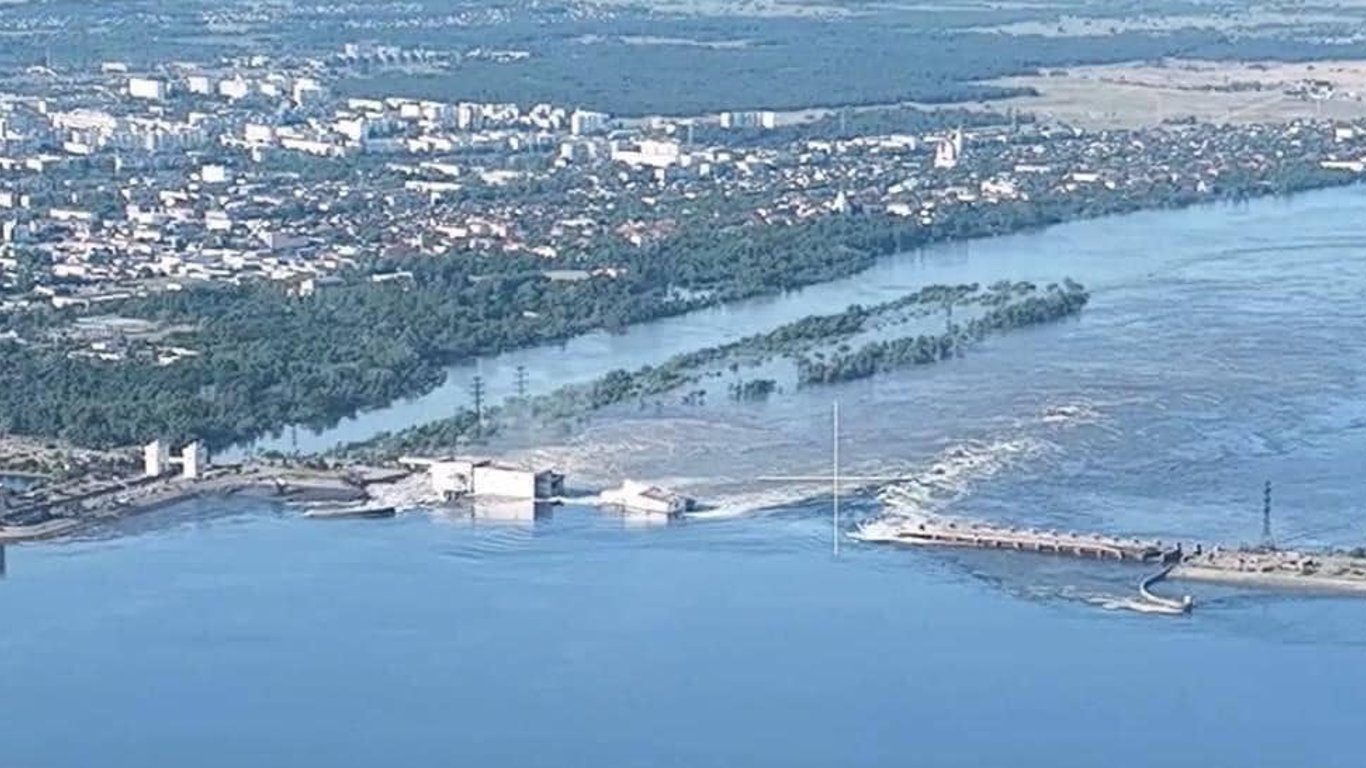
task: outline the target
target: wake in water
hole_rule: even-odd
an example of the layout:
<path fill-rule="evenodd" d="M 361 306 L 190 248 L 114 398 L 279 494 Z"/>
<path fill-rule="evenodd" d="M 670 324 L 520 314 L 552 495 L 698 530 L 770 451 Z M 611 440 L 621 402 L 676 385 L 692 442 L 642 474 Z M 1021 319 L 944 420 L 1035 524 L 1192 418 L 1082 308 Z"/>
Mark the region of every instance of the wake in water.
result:
<path fill-rule="evenodd" d="M 695 414 L 604 419 L 565 441 L 516 451 L 507 458 L 539 466 L 553 466 L 567 474 L 570 486 L 584 491 L 587 504 L 594 493 L 630 478 L 694 496 L 703 508 L 688 515 L 694 519 L 732 518 L 792 507 L 830 494 L 830 437 L 822 420 L 788 412 L 786 419 L 764 410 L 716 409 Z M 913 444 L 914 437 L 884 436 L 882 414 L 848 409 L 842 441 L 848 457 L 840 468 L 843 493 L 869 492 L 881 505 L 878 515 L 900 519 L 918 514 L 944 515 L 984 480 L 1061 452 L 1054 439 L 1059 431 L 1104 422 L 1097 408 L 1087 401 L 1057 404 L 1012 423 L 995 436 L 959 441 L 919 462 L 886 458 L 910 451 L 924 452 L 929 446 Z"/>

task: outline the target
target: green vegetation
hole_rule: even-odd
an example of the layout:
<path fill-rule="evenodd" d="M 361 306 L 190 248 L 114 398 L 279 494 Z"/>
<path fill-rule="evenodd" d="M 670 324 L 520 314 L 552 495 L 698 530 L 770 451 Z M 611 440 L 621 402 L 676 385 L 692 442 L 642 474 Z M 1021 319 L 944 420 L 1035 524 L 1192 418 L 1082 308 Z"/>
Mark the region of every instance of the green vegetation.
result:
<path fill-rule="evenodd" d="M 471 412 L 347 446 L 337 452 L 341 455 L 389 459 L 405 453 L 439 452 L 498 433 L 507 420 L 529 420 L 547 424 L 572 423 L 593 412 L 616 405 L 678 393 L 684 405 L 702 405 L 707 392 L 697 384 L 724 369 L 738 373 L 741 366 L 757 366 L 779 357 L 795 362 L 800 384 L 812 385 L 861 378 L 906 365 L 937 362 L 990 333 L 1054 320 L 1079 312 L 1089 298 L 1082 286 L 1067 279 L 1061 286 L 1051 285 L 1041 292 L 1032 283 L 997 283 L 984 290 L 979 285 L 931 286 L 891 301 L 868 307 L 854 305 L 837 314 L 811 316 L 738 341 L 675 356 L 659 366 L 647 366 L 632 372 L 618 368 L 587 384 L 565 386 L 549 394 L 486 410 L 481 419 Z M 860 332 L 872 330 L 876 320 L 891 325 L 939 310 L 946 305 L 987 307 L 983 315 L 939 337 L 919 336 L 888 342 L 872 342 L 856 352 L 840 354 L 823 363 L 813 362 L 805 355 L 815 349 L 841 346 Z M 729 383 L 727 393 L 733 401 L 764 401 L 778 390 L 778 382 L 770 377 Z"/>
<path fill-rule="evenodd" d="M 1062 286 L 1051 286 L 1041 295 L 1031 295 L 1021 300 L 1000 304 L 983 316 L 937 336 L 923 335 L 870 343 L 855 351 L 820 360 L 802 359 L 799 364 L 799 380 L 803 385 L 822 384 L 860 379 L 907 366 L 931 364 L 959 354 L 968 345 L 984 338 L 990 333 L 1050 322 L 1079 313 L 1089 300 L 1089 294 L 1078 284 L 1069 280 Z"/>
<path fill-rule="evenodd" d="M 1324 42 L 1272 37 L 1234 37 L 1218 29 L 1185 28 L 1159 33 L 1136 31 L 1084 36 L 1014 35 L 972 31 L 957 27 L 970 19 L 941 19 L 935 15 L 886 12 L 835 21 L 791 18 L 707 19 L 632 17 L 539 29 L 533 38 L 508 43 L 533 54 L 514 63 L 471 59 L 452 71 L 418 75 L 394 71 L 368 74 L 341 83 L 345 93 L 370 96 L 400 94 L 422 98 L 514 101 L 522 104 L 567 102 L 620 115 L 687 115 L 735 109 L 797 110 L 806 108 L 914 102 L 936 104 L 986 102 L 1030 92 L 981 81 L 1077 65 L 1155 60 L 1171 56 L 1220 60 L 1249 59 L 1314 60 L 1362 57 L 1366 44 Z M 635 39 L 665 37 L 704 44 L 639 44 Z M 988 24 L 1011 16 L 1010 12 L 979 13 L 973 20 Z"/>
<path fill-rule="evenodd" d="M 1217 21 L 1221 8 L 1178 0 L 1100 3 L 1065 0 L 1043 4 L 948 3 L 922 7 L 860 2 L 790 4 L 793 16 L 766 15 L 747 3 L 704 3 L 716 15 L 659 13 L 643 5 L 560 3 L 510 4 L 455 0 L 367 4 L 317 4 L 128 0 L 100 2 L 50 1 L 0 4 L 0 27 L 14 31 L 0 48 L 0 66 L 17 67 L 50 60 L 59 66 L 87 66 L 100 61 L 209 60 L 245 52 L 323 57 L 358 39 L 453 54 L 457 62 L 447 69 L 421 73 L 380 65 L 360 65 L 342 88 L 354 94 L 581 105 L 622 115 L 699 113 L 731 109 L 780 109 L 907 102 L 957 103 L 997 99 L 1019 91 L 981 81 L 1070 65 L 1152 60 L 1168 56 L 1225 60 L 1322 60 L 1362 58 L 1366 47 L 1359 37 L 1361 9 L 1339 4 L 1333 8 L 1334 21 L 1270 22 L 1256 29 L 1220 29 L 1218 24 L 1189 22 L 1194 15 Z M 989 31 L 991 26 L 1021 21 L 1055 22 L 1065 15 L 1095 20 L 1093 34 L 1005 34 Z M 1102 32 L 1113 19 L 1174 17 L 1171 29 Z M 516 50 L 529 55 L 511 62 L 462 54 L 475 50 Z M 210 20 L 232 25 L 230 35 L 210 27 Z"/>
<path fill-rule="evenodd" d="M 6 366 L 0 367 L 0 433 L 63 438 L 85 446 L 129 445 L 157 438 L 200 438 L 215 448 L 274 432 L 292 423 L 321 428 L 353 412 L 430 390 L 443 379 L 442 366 L 473 356 L 564 339 L 596 329 L 617 330 L 627 325 L 739 299 L 772 294 L 857 273 L 882 256 L 939 242 L 1005 234 L 1075 219 L 1160 207 L 1175 207 L 1210 199 L 1210 193 L 1158 180 L 1147 188 L 996 204 L 976 203 L 944 208 L 932 224 L 877 214 L 821 217 L 789 225 L 692 227 L 641 248 L 617 245 L 593 251 L 574 266 L 619 268 L 619 277 L 570 282 L 550 281 L 536 257 L 458 253 L 439 259 L 417 256 L 377 260 L 346 279 L 346 283 L 301 300 L 270 284 L 195 289 L 126 302 L 109 310 L 164 323 L 197 325 L 197 332 L 177 334 L 167 341 L 200 353 L 170 365 L 151 364 L 152 351 L 135 343 L 115 362 L 83 357 L 71 342 L 24 346 L 3 341 Z M 1227 174 L 1216 181 L 1213 196 L 1231 200 L 1346 183 L 1352 179 L 1305 162 L 1278 167 L 1270 176 Z M 411 270 L 414 280 L 375 284 L 364 278 L 367 269 Z M 70 318 L 70 314 L 52 312 L 5 323 L 54 325 Z"/>
<path fill-rule="evenodd" d="M 729 392 L 732 399 L 743 402 L 765 400 L 777 390 L 777 382 L 772 379 L 756 379 L 732 384 L 729 388 Z"/>

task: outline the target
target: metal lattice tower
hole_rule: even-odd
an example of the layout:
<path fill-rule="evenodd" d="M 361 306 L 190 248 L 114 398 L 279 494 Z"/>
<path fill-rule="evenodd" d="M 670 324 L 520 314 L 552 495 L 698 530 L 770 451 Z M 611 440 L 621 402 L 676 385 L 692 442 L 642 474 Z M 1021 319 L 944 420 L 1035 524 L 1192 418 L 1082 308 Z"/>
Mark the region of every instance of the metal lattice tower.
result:
<path fill-rule="evenodd" d="M 518 365 L 516 369 L 516 380 L 515 380 L 517 395 L 518 399 L 525 399 L 528 387 L 528 375 L 525 365 Z"/>
<path fill-rule="evenodd" d="M 1272 531 L 1272 489 L 1271 482 L 1267 481 L 1264 486 L 1263 503 L 1262 532 L 1263 543 L 1268 547 L 1274 547 L 1274 541 Z"/>
<path fill-rule="evenodd" d="M 477 437 L 482 437 L 483 415 L 483 401 L 485 390 L 484 380 L 481 375 L 476 374 L 473 378 L 471 384 L 471 394 L 473 401 L 473 407 L 475 418 L 475 433 Z"/>

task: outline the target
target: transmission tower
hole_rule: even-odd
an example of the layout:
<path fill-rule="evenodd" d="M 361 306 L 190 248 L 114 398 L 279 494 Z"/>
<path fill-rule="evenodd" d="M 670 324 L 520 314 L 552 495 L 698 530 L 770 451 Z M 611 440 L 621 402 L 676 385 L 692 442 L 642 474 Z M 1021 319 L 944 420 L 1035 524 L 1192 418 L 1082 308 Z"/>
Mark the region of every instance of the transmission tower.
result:
<path fill-rule="evenodd" d="M 945 332 L 950 341 L 951 347 L 951 356 L 957 357 L 959 352 L 957 336 L 954 331 L 953 318 L 953 301 L 947 301 L 944 306 L 945 310 Z"/>
<path fill-rule="evenodd" d="M 483 400 L 485 392 L 485 388 L 484 381 L 481 375 L 476 374 L 473 378 L 471 384 L 471 392 L 473 403 L 473 407 L 475 418 L 475 433 L 477 437 L 482 437 L 483 415 Z"/>
<path fill-rule="evenodd" d="M 518 365 L 516 369 L 516 390 L 518 399 L 525 399 L 527 395 L 528 375 L 525 365 Z"/>
<path fill-rule="evenodd" d="M 1272 487 L 1270 481 L 1266 481 L 1264 486 L 1263 503 L 1262 536 L 1264 545 L 1269 548 L 1274 548 L 1274 542 L 1272 532 Z"/>

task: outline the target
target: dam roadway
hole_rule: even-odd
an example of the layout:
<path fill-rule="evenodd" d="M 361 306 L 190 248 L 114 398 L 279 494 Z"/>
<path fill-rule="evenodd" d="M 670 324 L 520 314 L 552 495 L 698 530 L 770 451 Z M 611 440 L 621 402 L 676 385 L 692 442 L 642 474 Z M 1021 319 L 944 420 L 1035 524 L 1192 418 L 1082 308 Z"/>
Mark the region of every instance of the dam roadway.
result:
<path fill-rule="evenodd" d="M 1173 562 L 1181 557 L 1180 546 L 1168 547 L 1161 542 L 1110 537 L 1099 534 L 1062 533 L 1054 531 L 993 526 L 984 524 L 962 524 L 950 521 L 929 519 L 898 525 L 875 524 L 865 527 L 853 535 L 857 539 L 871 542 L 984 548 L 1059 554 L 1100 559 L 1129 560 L 1143 562 Z"/>
<path fill-rule="evenodd" d="M 1188 597 L 1176 600 L 1155 595 L 1149 589 L 1165 579 L 1207 582 L 1264 589 L 1304 590 L 1366 596 L 1366 556 L 1361 552 L 1308 552 L 1270 547 L 1234 548 L 1196 546 L 1188 551 L 1179 544 L 1168 545 L 1161 541 L 970 523 L 933 518 L 917 518 L 906 520 L 880 520 L 867 523 L 851 534 L 851 538 L 869 543 L 935 547 L 954 547 L 1041 553 L 1086 558 L 1161 564 L 1161 570 L 1141 580 L 1138 591 L 1142 604 L 1161 613 L 1187 613 L 1194 602 Z"/>

